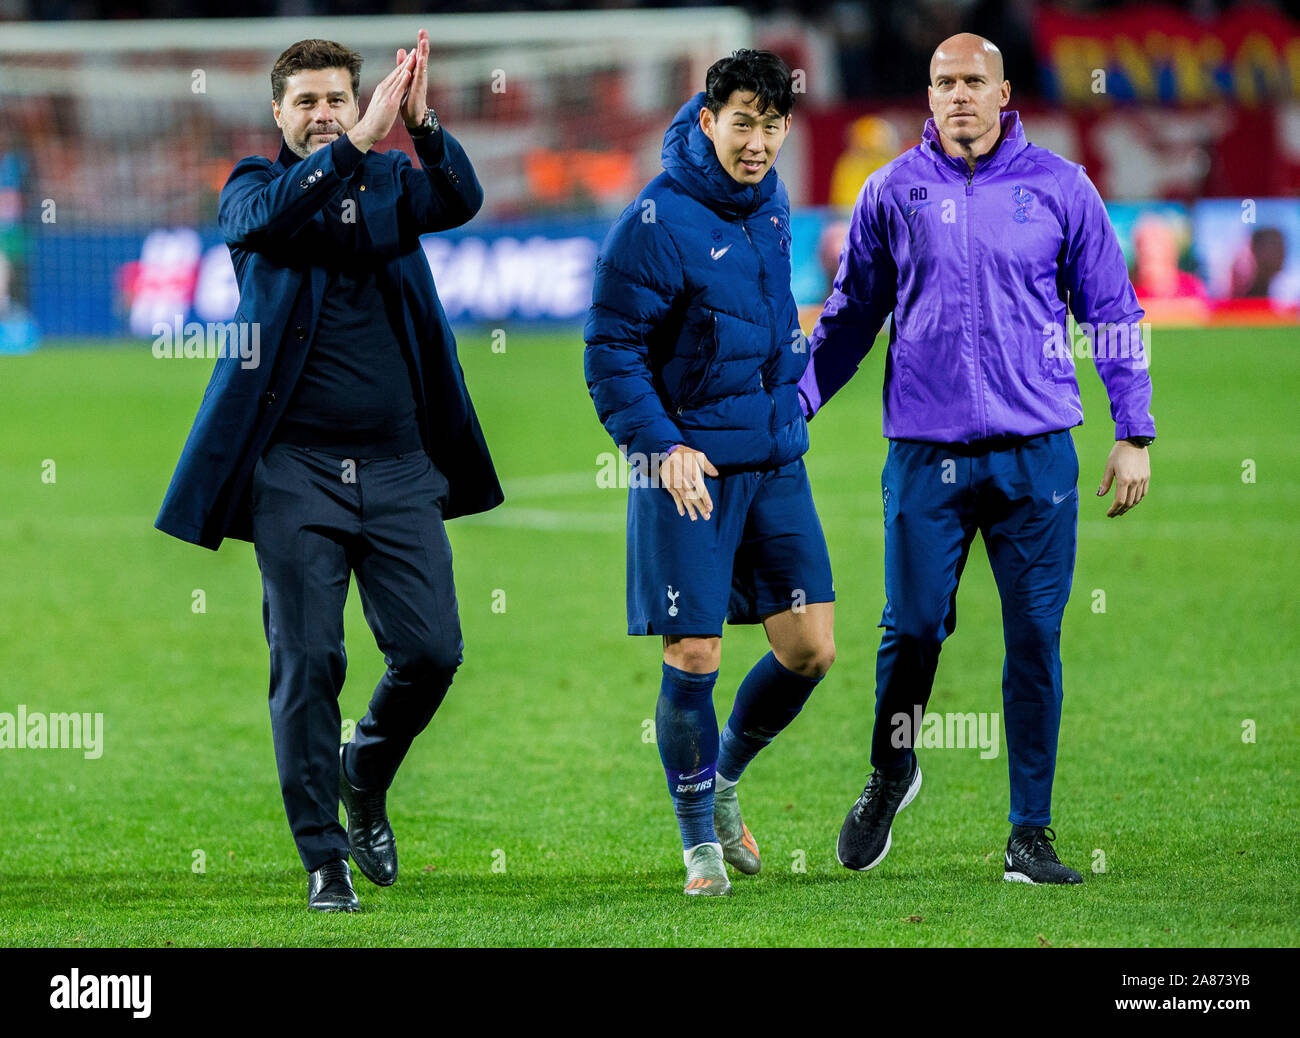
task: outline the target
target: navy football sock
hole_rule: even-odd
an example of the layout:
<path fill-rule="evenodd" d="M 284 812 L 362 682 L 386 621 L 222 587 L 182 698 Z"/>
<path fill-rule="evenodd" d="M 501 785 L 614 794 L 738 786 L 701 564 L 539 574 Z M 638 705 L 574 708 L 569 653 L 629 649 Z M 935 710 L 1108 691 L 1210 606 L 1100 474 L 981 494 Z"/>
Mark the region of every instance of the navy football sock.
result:
<path fill-rule="evenodd" d="M 797 716 L 821 678 L 809 678 L 786 669 L 770 651 L 750 671 L 739 688 L 731 714 L 723 731 L 717 769 L 720 776 L 730 783 L 737 781 L 748 764 L 765 746 Z"/>
<path fill-rule="evenodd" d="M 664 663 L 661 690 L 656 709 L 656 739 L 685 848 L 718 840 L 713 825 L 714 778 L 718 751 L 718 732 L 712 697 L 717 671 L 702 675 L 688 673 Z"/>

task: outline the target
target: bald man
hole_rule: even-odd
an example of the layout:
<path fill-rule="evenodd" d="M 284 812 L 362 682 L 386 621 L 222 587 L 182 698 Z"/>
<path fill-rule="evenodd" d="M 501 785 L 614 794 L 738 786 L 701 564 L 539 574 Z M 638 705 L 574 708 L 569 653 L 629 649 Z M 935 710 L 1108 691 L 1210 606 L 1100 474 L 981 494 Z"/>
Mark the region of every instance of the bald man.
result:
<path fill-rule="evenodd" d="M 929 119 L 921 143 L 871 175 L 858 197 L 832 291 L 810 340 L 811 359 L 799 386 L 809 420 L 853 376 L 888 316 L 893 315 L 884 379 L 883 432 L 890 442 L 883 476 L 886 604 L 882 615 L 870 779 L 842 825 L 836 856 L 848 868 L 864 871 L 879 865 L 890 849 L 894 816 L 917 796 L 922 777 L 914 746 L 944 640 L 955 628 L 957 587 L 975 533 L 981 533 L 1000 594 L 1004 627 L 1003 716 L 1008 752 L 1011 830 L 1004 858 L 1004 879 L 1029 883 L 1081 883 L 1080 873 L 1062 864 L 1052 848 L 1051 801 L 1062 700 L 1060 629 L 1075 564 L 1078 462 L 1069 430 L 1084 420 L 1066 326 L 1068 312 L 1091 334 L 1089 345 L 1110 400 L 1116 438 L 1096 494 L 1116 493 L 1106 515 L 1120 517 L 1143 500 L 1149 480 L 1148 444 L 1154 439 L 1150 382 L 1139 324 L 1143 317 L 1104 206 L 1082 167 L 1026 141 L 996 45 L 963 33 L 942 42 L 930 61 Z"/>

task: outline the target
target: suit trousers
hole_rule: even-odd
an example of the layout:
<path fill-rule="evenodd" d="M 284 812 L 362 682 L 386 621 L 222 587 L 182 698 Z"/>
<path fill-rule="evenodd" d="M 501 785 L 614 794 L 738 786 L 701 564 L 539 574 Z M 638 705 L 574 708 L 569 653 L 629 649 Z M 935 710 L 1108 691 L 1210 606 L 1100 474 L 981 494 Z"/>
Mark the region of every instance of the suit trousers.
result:
<path fill-rule="evenodd" d="M 387 664 L 347 750 L 347 769 L 355 785 L 367 790 L 388 789 L 414 738 L 425 728 L 443 700 L 462 658 L 463 647 L 453 580 L 451 551 L 442 518 L 449 483 L 424 451 L 370 459 L 350 459 L 278 441 L 256 462 L 251 487 L 254 547 L 263 583 L 263 618 L 270 655 L 269 705 L 279 780 L 290 828 L 303 865 L 309 872 L 350 852 L 346 831 L 339 822 L 340 710 L 338 699 L 346 673 L 343 617 L 351 573 L 356 574 L 364 615 Z"/>

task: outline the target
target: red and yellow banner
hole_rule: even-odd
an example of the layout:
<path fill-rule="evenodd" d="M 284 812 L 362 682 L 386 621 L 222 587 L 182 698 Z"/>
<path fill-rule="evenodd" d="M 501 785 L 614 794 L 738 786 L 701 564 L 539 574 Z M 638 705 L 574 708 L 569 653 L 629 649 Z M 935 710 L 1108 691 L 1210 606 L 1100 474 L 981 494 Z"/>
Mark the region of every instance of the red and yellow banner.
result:
<path fill-rule="evenodd" d="M 1252 106 L 1300 96 L 1300 24 L 1273 9 L 1252 4 L 1238 7 L 1205 21 L 1168 6 L 1144 6 L 1097 15 L 1084 15 L 1044 8 L 1036 13 L 1034 35 L 1042 70 L 1043 97 L 1071 106 L 1103 107 L 1134 102 L 1191 105 L 1226 102 Z"/>

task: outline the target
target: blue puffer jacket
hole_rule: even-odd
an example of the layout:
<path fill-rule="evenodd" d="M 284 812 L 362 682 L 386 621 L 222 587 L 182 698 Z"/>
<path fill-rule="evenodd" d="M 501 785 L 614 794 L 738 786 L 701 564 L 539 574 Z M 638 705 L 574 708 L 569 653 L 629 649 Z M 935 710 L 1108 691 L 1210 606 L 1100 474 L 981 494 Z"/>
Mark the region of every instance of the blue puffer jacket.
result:
<path fill-rule="evenodd" d="M 648 184 L 610 230 L 597 261 L 592 303 L 585 327 L 585 375 L 598 415 L 611 437 L 629 456 L 665 454 L 678 443 L 703 451 L 719 471 L 774 468 L 799 458 L 808 448 L 808 435 L 796 387 L 809 359 L 790 286 L 789 196 L 773 168 L 757 186 L 742 185 L 724 171 L 698 121 L 705 94 L 700 93 L 679 110 L 664 139 L 662 161 L 665 171 Z"/>

